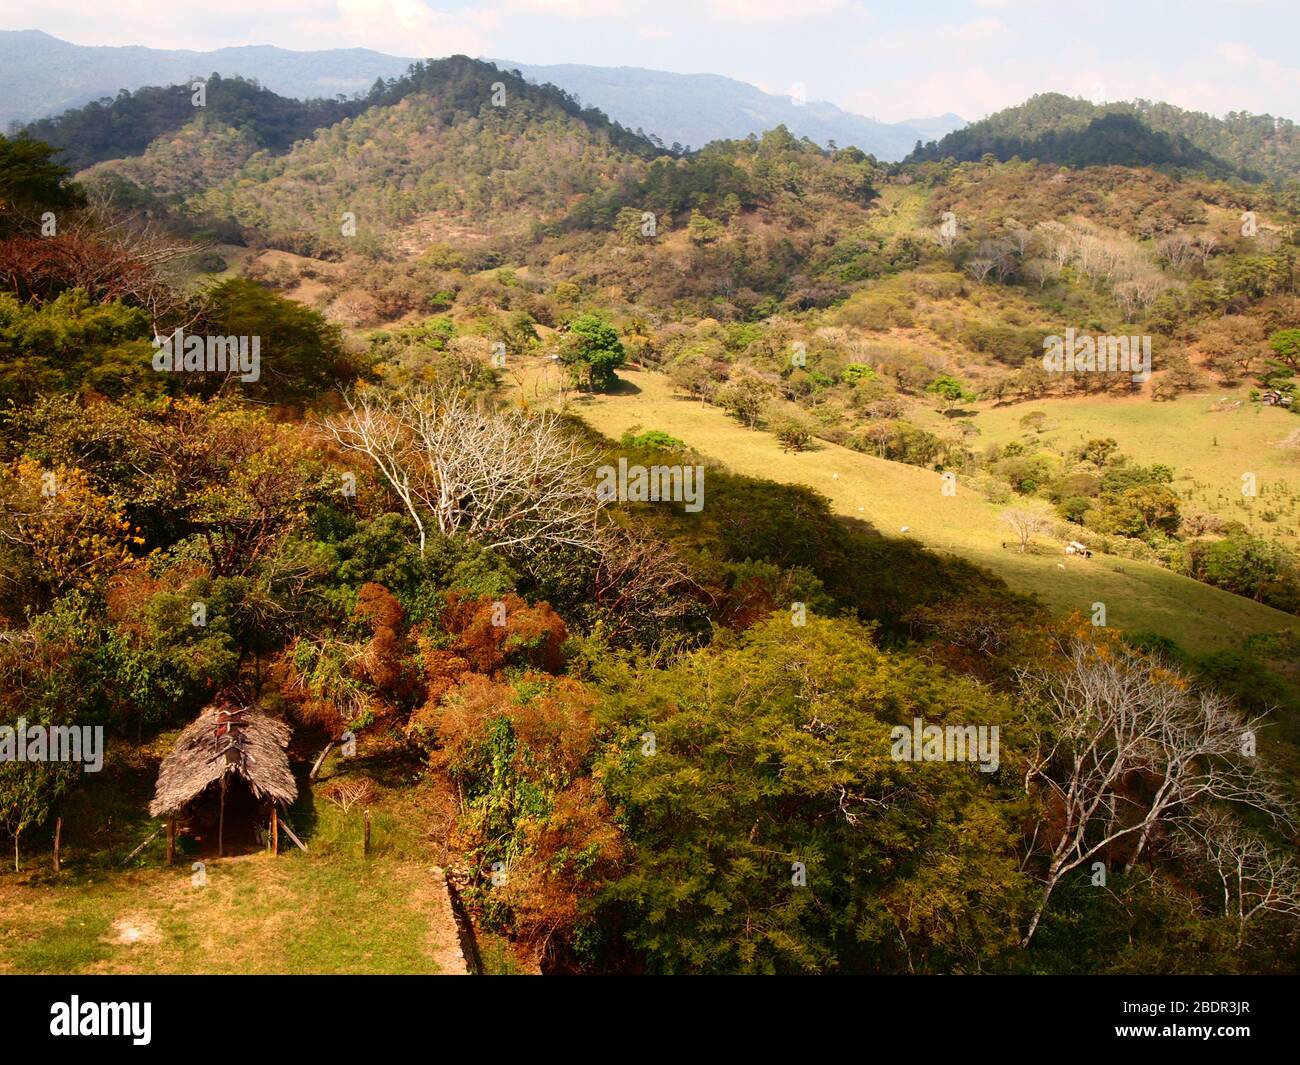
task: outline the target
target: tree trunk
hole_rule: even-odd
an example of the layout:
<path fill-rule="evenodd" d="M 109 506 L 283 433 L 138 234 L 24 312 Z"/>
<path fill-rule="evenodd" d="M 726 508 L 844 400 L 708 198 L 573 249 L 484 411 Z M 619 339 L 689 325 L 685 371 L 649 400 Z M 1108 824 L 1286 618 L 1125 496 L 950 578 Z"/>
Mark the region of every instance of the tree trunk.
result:
<path fill-rule="evenodd" d="M 1062 862 L 1057 861 L 1049 868 L 1048 877 L 1044 887 L 1044 892 L 1035 910 L 1028 928 L 1020 943 L 1020 950 L 1028 947 L 1035 933 L 1052 894 L 1059 881 Z"/>
<path fill-rule="evenodd" d="M 54 873 L 60 873 L 60 854 L 61 840 L 62 818 L 58 816 L 56 823 L 54 834 L 52 863 Z"/>

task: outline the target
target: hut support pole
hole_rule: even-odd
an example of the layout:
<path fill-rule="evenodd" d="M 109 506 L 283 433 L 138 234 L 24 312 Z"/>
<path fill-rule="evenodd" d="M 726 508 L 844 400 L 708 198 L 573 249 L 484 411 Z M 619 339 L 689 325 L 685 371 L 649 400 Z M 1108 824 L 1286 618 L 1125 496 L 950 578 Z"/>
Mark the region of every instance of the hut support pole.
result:
<path fill-rule="evenodd" d="M 291 840 L 303 851 L 308 852 L 305 846 L 285 821 L 281 820 L 280 823 Z"/>
<path fill-rule="evenodd" d="M 166 851 L 167 864 L 172 866 L 174 858 L 175 834 L 175 816 L 169 816 L 167 824 Z"/>
<path fill-rule="evenodd" d="M 273 855 L 278 855 L 279 850 L 278 837 L 278 806 L 272 801 L 270 815 L 270 846 Z"/>
<path fill-rule="evenodd" d="M 312 768 L 309 774 L 309 781 L 314 781 L 324 760 L 334 745 L 332 739 L 326 746 L 317 759 Z"/>
<path fill-rule="evenodd" d="M 224 808 L 226 795 L 228 774 L 223 772 L 221 780 L 218 835 L 218 857 L 223 857 L 224 817 Z"/>

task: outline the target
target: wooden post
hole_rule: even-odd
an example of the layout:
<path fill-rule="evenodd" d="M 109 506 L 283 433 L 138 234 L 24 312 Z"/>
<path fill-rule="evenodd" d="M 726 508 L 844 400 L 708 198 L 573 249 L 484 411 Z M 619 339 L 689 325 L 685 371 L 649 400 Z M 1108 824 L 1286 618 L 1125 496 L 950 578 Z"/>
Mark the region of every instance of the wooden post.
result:
<path fill-rule="evenodd" d="M 61 839 L 62 817 L 56 818 L 56 824 L 54 832 L 53 851 L 53 871 L 57 874 L 60 870 L 60 853 Z"/>
<path fill-rule="evenodd" d="M 371 827 L 371 819 L 369 809 L 364 810 L 364 833 L 363 856 L 368 857 L 370 849 Z"/>
<path fill-rule="evenodd" d="M 228 774 L 223 772 L 221 780 L 221 789 L 219 813 L 218 848 L 218 857 L 223 857 L 224 814 L 224 808 L 227 786 Z"/>
<path fill-rule="evenodd" d="M 321 766 L 326 757 L 334 745 L 334 743 L 331 739 L 318 757 L 309 774 L 309 781 L 315 781 Z"/>
<path fill-rule="evenodd" d="M 271 805 L 270 822 L 270 842 L 271 850 L 273 855 L 278 855 L 278 807 L 273 801 Z"/>
<path fill-rule="evenodd" d="M 305 852 L 308 850 L 286 822 L 281 818 L 279 823 L 289 837 L 299 848 Z"/>
<path fill-rule="evenodd" d="M 135 847 L 130 853 L 121 863 L 122 867 L 126 865 L 138 855 L 158 834 L 162 830 L 162 826 L 157 826 L 149 836 Z"/>
<path fill-rule="evenodd" d="M 167 863 L 169 866 L 173 864 L 174 856 L 175 834 L 175 817 L 174 814 L 168 817 L 167 828 Z"/>

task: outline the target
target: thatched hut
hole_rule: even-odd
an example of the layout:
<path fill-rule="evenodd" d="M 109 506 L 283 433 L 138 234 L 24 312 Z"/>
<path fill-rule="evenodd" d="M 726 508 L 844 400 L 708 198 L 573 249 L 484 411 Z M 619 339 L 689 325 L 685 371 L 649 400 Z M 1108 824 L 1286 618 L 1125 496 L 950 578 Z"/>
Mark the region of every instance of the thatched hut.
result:
<path fill-rule="evenodd" d="M 244 827 L 267 816 L 273 848 L 278 850 L 279 810 L 295 801 L 298 791 L 286 754 L 291 729 L 285 723 L 252 708 L 209 706 L 183 731 L 176 744 L 161 764 L 154 797 L 148 809 L 152 817 L 168 817 L 168 861 L 172 858 L 177 819 L 199 828 L 191 834 L 206 838 L 214 821 L 218 856 L 224 851 L 228 800 Z"/>

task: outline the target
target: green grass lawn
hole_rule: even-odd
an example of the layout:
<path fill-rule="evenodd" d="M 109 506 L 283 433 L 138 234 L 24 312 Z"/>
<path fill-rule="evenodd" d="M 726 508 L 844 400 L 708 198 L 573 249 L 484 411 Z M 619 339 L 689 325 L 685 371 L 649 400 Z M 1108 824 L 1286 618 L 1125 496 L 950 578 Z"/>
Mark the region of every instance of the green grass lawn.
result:
<path fill-rule="evenodd" d="M 456 972 L 459 946 L 430 842 L 424 835 L 430 821 L 419 786 L 382 789 L 372 804 L 372 853 L 362 857 L 362 810 L 346 812 L 324 800 L 297 806 L 288 819 L 309 846 L 303 854 L 282 834 L 280 856 L 259 852 L 205 861 L 206 884 L 194 883 L 193 856 L 181 856 L 168 868 L 161 838 L 155 839 L 127 869 L 119 866 L 134 838 L 145 839 L 153 826 L 142 813 L 122 831 L 129 839 L 103 851 L 103 831 L 65 848 L 65 869 L 57 876 L 50 871 L 48 853 L 27 853 L 23 873 L 0 872 L 0 973 L 48 974 L 113 973 L 350 973 L 379 974 Z M 124 810 L 137 767 L 105 766 L 111 780 L 91 784 L 110 809 Z"/>
<path fill-rule="evenodd" d="M 1017 591 L 1034 594 L 1055 612 L 1091 611 L 1093 602 L 1105 602 L 1110 625 L 1133 631 L 1151 631 L 1167 636 L 1192 652 L 1238 645 L 1250 634 L 1300 628 L 1295 617 L 1145 563 L 1098 555 L 1087 561 L 1052 550 L 1043 554 L 1020 554 L 1010 546 L 1011 532 L 999 517 L 1002 509 L 959 484 L 956 496 L 943 497 L 939 474 L 824 443 L 803 454 L 785 453 L 771 434 L 747 429 L 719 409 L 676 396 L 665 376 L 647 372 L 619 371 L 630 387 L 616 394 L 577 397 L 571 407 L 601 433 L 616 439 L 631 426 L 665 431 L 740 474 L 811 486 L 827 496 L 838 513 L 867 520 L 885 535 L 909 535 L 931 548 L 962 556 L 995 572 Z M 536 400 L 546 397 L 551 367 L 543 367 L 525 381 L 524 393 Z M 1029 407 L 1017 408 L 1006 416 L 1013 424 Z"/>

